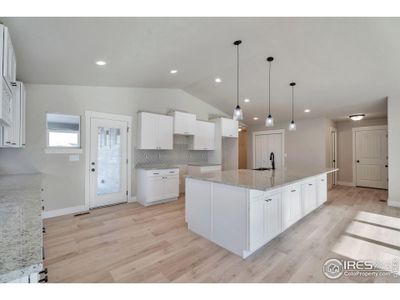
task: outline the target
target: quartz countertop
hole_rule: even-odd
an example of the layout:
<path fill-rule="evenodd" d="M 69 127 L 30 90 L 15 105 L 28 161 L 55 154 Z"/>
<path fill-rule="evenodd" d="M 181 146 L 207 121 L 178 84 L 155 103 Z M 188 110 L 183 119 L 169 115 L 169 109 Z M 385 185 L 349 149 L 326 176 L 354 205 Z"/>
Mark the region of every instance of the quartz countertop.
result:
<path fill-rule="evenodd" d="M 177 169 L 179 168 L 179 164 L 139 164 L 141 165 L 136 165 L 136 169 L 150 170 L 165 169 Z"/>
<path fill-rule="evenodd" d="M 202 167 L 213 166 L 221 166 L 221 164 L 213 163 L 201 162 L 197 162 L 199 163 L 188 163 L 188 166 L 198 166 Z"/>
<path fill-rule="evenodd" d="M 41 186 L 42 176 L 39 174 L 30 174 L 28 175 L 14 175 L 0 176 L 0 282 L 8 282 L 42 270 L 42 243 L 43 239 L 42 235 L 41 200 Z"/>
<path fill-rule="evenodd" d="M 261 171 L 245 169 L 221 171 L 196 175 L 188 175 L 187 178 L 190 178 L 217 183 L 229 185 L 246 188 L 264 191 L 289 185 L 298 182 L 307 178 L 322 174 L 325 174 L 337 171 L 339 169 L 329 168 L 323 168 L 319 169 L 305 169 L 271 170 Z"/>

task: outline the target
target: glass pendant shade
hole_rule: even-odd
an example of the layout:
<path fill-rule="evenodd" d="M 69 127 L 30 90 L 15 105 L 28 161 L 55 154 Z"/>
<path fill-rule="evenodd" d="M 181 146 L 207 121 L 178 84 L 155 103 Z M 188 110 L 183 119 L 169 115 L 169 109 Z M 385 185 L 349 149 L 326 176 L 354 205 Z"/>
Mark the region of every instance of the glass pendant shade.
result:
<path fill-rule="evenodd" d="M 273 127 L 274 125 L 274 120 L 272 116 L 270 115 L 268 115 L 267 119 L 266 117 L 265 126 L 268 127 Z"/>
<path fill-rule="evenodd" d="M 233 119 L 239 121 L 239 120 L 243 120 L 243 112 L 239 105 L 237 105 L 233 112 Z"/>
<path fill-rule="evenodd" d="M 292 120 L 289 125 L 289 130 L 291 131 L 295 131 L 296 129 L 296 125 L 294 121 Z"/>

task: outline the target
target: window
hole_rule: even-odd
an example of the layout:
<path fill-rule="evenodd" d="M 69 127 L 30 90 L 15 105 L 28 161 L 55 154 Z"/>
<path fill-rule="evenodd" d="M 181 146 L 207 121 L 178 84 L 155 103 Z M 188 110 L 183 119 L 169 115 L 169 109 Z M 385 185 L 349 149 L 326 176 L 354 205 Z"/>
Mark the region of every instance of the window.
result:
<path fill-rule="evenodd" d="M 47 113 L 46 117 L 47 127 L 47 148 L 80 148 L 80 116 L 72 115 L 67 115 L 51 113 Z"/>

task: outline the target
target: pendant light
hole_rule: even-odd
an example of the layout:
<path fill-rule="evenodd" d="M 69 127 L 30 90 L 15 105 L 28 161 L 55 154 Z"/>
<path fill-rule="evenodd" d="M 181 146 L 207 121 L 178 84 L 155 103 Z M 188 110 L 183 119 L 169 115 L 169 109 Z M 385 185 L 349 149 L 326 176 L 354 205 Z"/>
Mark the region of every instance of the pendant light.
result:
<path fill-rule="evenodd" d="M 272 57 L 268 57 L 267 60 L 269 62 L 268 73 L 268 97 L 269 101 L 268 108 L 268 115 L 265 122 L 265 126 L 268 127 L 273 127 L 274 125 L 274 120 L 271 114 L 271 67 L 272 61 L 275 59 Z"/>
<path fill-rule="evenodd" d="M 289 125 L 289 130 L 291 131 L 295 131 L 296 129 L 296 125 L 294 121 L 294 88 L 296 84 L 295 82 L 291 82 L 290 85 L 292 89 L 292 119 Z"/>
<path fill-rule="evenodd" d="M 243 112 L 239 104 L 239 45 L 243 42 L 240 40 L 238 40 L 233 43 L 237 48 L 237 105 L 234 110 L 233 113 L 233 119 L 236 120 L 243 120 Z"/>

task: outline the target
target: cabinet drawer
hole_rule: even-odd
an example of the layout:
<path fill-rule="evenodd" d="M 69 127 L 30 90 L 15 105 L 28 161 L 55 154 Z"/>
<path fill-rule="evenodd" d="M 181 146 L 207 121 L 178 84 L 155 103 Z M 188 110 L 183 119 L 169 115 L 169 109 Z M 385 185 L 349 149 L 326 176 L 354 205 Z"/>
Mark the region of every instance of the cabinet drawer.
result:
<path fill-rule="evenodd" d="M 159 169 L 157 170 L 147 170 L 146 172 L 146 176 L 150 177 L 159 176 L 175 175 L 179 175 L 179 169 Z"/>

